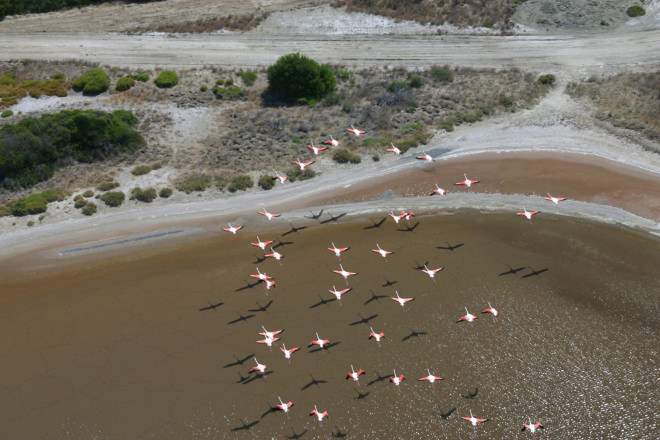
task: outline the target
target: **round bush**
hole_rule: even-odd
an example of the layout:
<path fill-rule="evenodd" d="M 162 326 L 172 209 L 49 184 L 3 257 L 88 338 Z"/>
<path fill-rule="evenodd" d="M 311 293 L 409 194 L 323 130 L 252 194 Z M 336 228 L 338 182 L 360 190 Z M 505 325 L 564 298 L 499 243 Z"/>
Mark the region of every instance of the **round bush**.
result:
<path fill-rule="evenodd" d="M 147 165 L 142 165 L 136 167 L 131 170 L 131 173 L 136 176 L 139 176 L 147 174 L 152 171 L 152 167 Z"/>
<path fill-rule="evenodd" d="M 159 197 L 164 198 L 168 198 L 172 195 L 173 191 L 171 188 L 162 188 L 159 192 Z"/>
<path fill-rule="evenodd" d="M 179 78 L 177 74 L 172 71 L 167 70 L 162 72 L 161 72 L 155 80 L 156 85 L 161 88 L 169 88 L 173 87 L 178 84 Z"/>
<path fill-rule="evenodd" d="M 112 207 L 116 207 L 121 205 L 125 199 L 125 194 L 119 190 L 115 192 L 109 192 L 105 193 L 100 197 L 103 202 L 108 206 Z"/>
<path fill-rule="evenodd" d="M 628 8 L 626 12 L 628 16 L 633 17 L 637 17 L 642 16 L 646 14 L 646 12 L 644 8 L 638 5 L 636 5 Z"/>
<path fill-rule="evenodd" d="M 241 175 L 234 178 L 228 186 L 228 190 L 231 192 L 235 192 L 239 190 L 245 190 L 254 186 L 254 182 L 249 176 L 245 175 Z"/>
<path fill-rule="evenodd" d="M 157 194 L 156 190 L 152 187 L 143 190 L 137 187 L 132 190 L 132 198 L 136 199 L 141 202 L 150 203 L 156 198 L 157 198 Z"/>
<path fill-rule="evenodd" d="M 341 149 L 336 151 L 333 156 L 333 160 L 338 163 L 349 163 L 357 164 L 362 162 L 360 156 L 356 155 L 345 149 Z"/>
<path fill-rule="evenodd" d="M 94 195 L 94 191 L 90 190 L 86 190 L 82 195 L 83 197 L 88 198 L 93 197 Z"/>
<path fill-rule="evenodd" d="M 134 76 L 137 81 L 144 82 L 145 82 L 149 80 L 149 74 L 145 73 L 141 73 Z"/>
<path fill-rule="evenodd" d="M 73 81 L 72 86 L 75 91 L 81 91 L 86 95 L 97 95 L 106 91 L 109 87 L 109 79 L 105 71 L 99 68 L 95 68 L 88 71 Z"/>
<path fill-rule="evenodd" d="M 81 211 L 83 215 L 90 216 L 97 212 L 97 206 L 95 203 L 91 202 L 87 202 L 83 207 Z"/>
<path fill-rule="evenodd" d="M 430 72 L 434 79 L 443 82 L 452 82 L 454 78 L 454 73 L 450 70 L 445 68 L 437 67 L 433 67 Z"/>
<path fill-rule="evenodd" d="M 333 91 L 336 85 L 335 76 L 327 65 L 320 65 L 315 61 L 298 53 L 281 56 L 267 71 L 269 89 L 275 96 L 289 103 L 297 102 L 302 99 L 308 100 L 319 99 Z"/>
<path fill-rule="evenodd" d="M 556 79 L 555 75 L 549 74 L 539 76 L 538 83 L 546 85 L 552 85 L 555 83 Z"/>
<path fill-rule="evenodd" d="M 14 114 L 12 110 L 4 110 L 0 115 L 0 116 L 4 118 L 7 117 L 12 116 Z"/>
<path fill-rule="evenodd" d="M 115 86 L 117 91 L 125 91 L 129 89 L 134 86 L 135 82 L 134 78 L 128 77 L 123 77 L 119 79 L 118 79 Z"/>
<path fill-rule="evenodd" d="M 274 184 L 274 180 L 272 176 L 266 174 L 262 175 L 261 175 L 258 181 L 258 185 L 263 189 L 265 190 L 269 190 L 273 188 Z"/>

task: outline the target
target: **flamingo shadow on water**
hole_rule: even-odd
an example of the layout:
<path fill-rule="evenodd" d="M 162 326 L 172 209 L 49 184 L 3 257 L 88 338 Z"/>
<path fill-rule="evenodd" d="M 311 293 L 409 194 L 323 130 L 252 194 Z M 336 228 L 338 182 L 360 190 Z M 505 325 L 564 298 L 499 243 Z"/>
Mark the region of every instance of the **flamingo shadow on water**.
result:
<path fill-rule="evenodd" d="M 239 292 L 247 289 L 251 289 L 259 285 L 261 282 L 260 280 L 253 283 L 248 282 L 250 281 L 245 280 L 244 281 L 246 285 L 235 289 L 235 292 Z"/>
<path fill-rule="evenodd" d="M 322 208 L 318 214 L 314 214 L 313 211 L 311 216 L 303 216 L 306 218 L 312 220 L 318 220 L 322 215 L 324 211 Z"/>
<path fill-rule="evenodd" d="M 270 414 L 278 412 L 278 408 L 274 407 L 276 406 L 271 406 L 269 403 L 269 409 L 263 413 L 260 417 L 260 419 L 263 419 Z"/>
<path fill-rule="evenodd" d="M 419 264 L 416 259 L 414 263 L 418 265 L 412 268 L 415 270 L 423 270 L 428 265 L 430 261 L 428 260 L 422 264 Z"/>
<path fill-rule="evenodd" d="M 436 413 L 434 410 L 433 415 L 440 418 L 444 420 L 446 420 L 455 412 L 457 408 L 455 407 L 444 413 Z"/>
<path fill-rule="evenodd" d="M 247 320 L 248 320 L 256 316 L 257 315 L 251 314 L 245 315 L 245 316 L 238 312 L 239 317 L 234 320 L 227 322 L 227 325 L 230 325 L 235 324 L 242 321 L 247 322 Z"/>
<path fill-rule="evenodd" d="M 301 438 L 306 434 L 308 430 L 306 429 L 299 434 L 298 435 L 293 427 L 292 430 L 293 434 L 290 436 L 285 436 L 287 439 L 296 440 Z"/>
<path fill-rule="evenodd" d="M 549 270 L 548 268 L 541 269 L 539 270 L 535 270 L 531 267 L 528 268 L 532 271 L 531 272 L 522 276 L 521 278 L 528 278 L 533 276 L 537 276 Z"/>
<path fill-rule="evenodd" d="M 412 338 L 417 338 L 424 335 L 427 335 L 427 332 L 420 332 L 416 331 L 413 329 L 411 329 L 411 333 L 403 338 L 402 341 L 403 342 Z"/>
<path fill-rule="evenodd" d="M 284 242 L 278 239 L 278 244 L 277 244 L 271 247 L 274 249 L 281 247 L 285 247 L 287 245 L 292 245 L 295 243 L 291 241 Z"/>
<path fill-rule="evenodd" d="M 509 265 L 506 266 L 510 269 L 507 271 L 503 272 L 499 274 L 499 276 L 503 276 L 512 274 L 514 275 L 518 272 L 523 270 L 525 269 L 524 265 L 523 267 L 513 268 Z"/>
<path fill-rule="evenodd" d="M 325 224 L 331 222 L 336 221 L 343 217 L 347 215 L 347 213 L 343 213 L 338 215 L 332 216 L 328 219 L 321 221 L 320 224 Z"/>
<path fill-rule="evenodd" d="M 255 355 L 254 353 L 242 358 L 238 358 L 235 354 L 233 357 L 237 360 L 234 362 L 230 363 L 223 366 L 223 368 L 229 368 L 235 366 L 241 366 L 248 360 L 252 359 Z"/>
<path fill-rule="evenodd" d="M 418 227 L 420 223 L 418 222 L 415 223 L 415 224 L 404 229 L 400 228 L 397 228 L 397 231 L 402 232 L 414 232 L 414 230 Z"/>
<path fill-rule="evenodd" d="M 288 231 L 281 234 L 282 237 L 293 233 L 297 233 L 302 230 L 309 228 L 306 226 L 295 227 L 292 223 L 289 223 L 291 227 L 292 228 Z"/>
<path fill-rule="evenodd" d="M 224 304 L 224 302 L 213 303 L 209 302 L 209 305 L 201 308 L 200 307 L 199 311 L 203 311 L 214 310 Z"/>
<path fill-rule="evenodd" d="M 252 262 L 252 264 L 259 264 L 265 261 L 266 261 L 267 257 L 263 256 L 256 255 L 255 257 L 255 261 Z"/>
<path fill-rule="evenodd" d="M 237 382 L 242 384 L 245 385 L 257 380 L 264 378 L 265 379 L 267 375 L 269 375 L 273 373 L 273 371 L 264 371 L 266 372 L 256 374 L 244 380 Z"/>
<path fill-rule="evenodd" d="M 248 309 L 249 312 L 264 312 L 272 305 L 273 301 L 274 300 L 268 300 L 270 301 L 263 306 L 260 305 L 259 302 L 256 302 L 258 308 L 254 309 Z"/>
<path fill-rule="evenodd" d="M 303 391 L 311 387 L 312 386 L 317 386 L 317 387 L 322 384 L 327 383 L 327 381 L 325 380 L 318 379 L 318 380 L 314 378 L 314 376 L 310 374 L 310 376 L 312 380 L 308 383 L 304 385 L 301 389 L 301 391 Z"/>
<path fill-rule="evenodd" d="M 347 437 L 348 433 L 346 432 L 342 432 L 339 428 L 335 426 L 336 432 L 335 431 L 331 432 L 332 437 L 335 438 L 343 438 Z"/>
<path fill-rule="evenodd" d="M 372 219 L 371 218 L 372 225 L 367 226 L 362 229 L 366 229 L 364 230 L 380 228 L 382 225 L 387 219 L 387 217 L 383 217 L 383 218 L 377 221 L 375 221 Z"/>
<path fill-rule="evenodd" d="M 355 389 L 357 395 L 358 396 L 354 397 L 354 400 L 361 400 L 366 398 L 370 393 L 370 392 L 361 393 L 359 390 Z"/>
<path fill-rule="evenodd" d="M 387 295 L 376 295 L 370 288 L 370 293 L 371 291 L 372 295 L 368 300 L 364 302 L 364 305 L 368 304 L 373 301 L 377 301 L 382 298 L 387 298 Z"/>
<path fill-rule="evenodd" d="M 350 326 L 354 326 L 358 325 L 363 324 L 369 325 L 369 322 L 374 319 L 378 317 L 380 315 L 376 314 L 372 315 L 366 318 L 364 317 L 360 314 L 358 314 L 361 319 L 360 320 L 349 323 Z"/>
<path fill-rule="evenodd" d="M 341 343 L 341 341 L 337 341 L 335 342 L 330 343 L 326 344 L 322 349 L 321 347 L 314 349 L 310 350 L 309 353 L 323 352 L 324 350 L 329 349 Z"/>
<path fill-rule="evenodd" d="M 232 432 L 236 432 L 241 431 L 243 430 L 248 431 L 254 426 L 260 422 L 256 421 L 254 421 L 250 423 L 246 423 L 248 419 L 246 418 L 244 422 L 241 418 L 241 420 L 242 426 L 237 427 L 230 430 Z"/>
<path fill-rule="evenodd" d="M 383 376 L 380 375 L 378 371 L 376 373 L 376 378 L 372 380 L 365 385 L 370 386 L 376 383 L 386 381 L 390 379 L 390 377 L 389 375 Z"/>
<path fill-rule="evenodd" d="M 468 394 L 464 395 L 465 394 L 461 394 L 459 395 L 463 398 L 469 399 L 473 399 L 477 397 L 478 393 L 478 387 L 475 387 L 475 388 L 474 392 L 470 392 L 469 388 L 468 390 Z"/>
<path fill-rule="evenodd" d="M 465 245 L 463 244 L 465 243 L 459 243 L 455 245 L 451 245 L 448 241 L 447 244 L 447 246 L 437 246 L 436 248 L 438 249 L 452 251 Z"/>
<path fill-rule="evenodd" d="M 320 295 L 316 295 L 319 297 L 320 301 L 308 307 L 310 308 L 310 309 L 318 307 L 322 305 L 325 305 L 334 301 L 335 301 L 335 298 L 327 299 L 322 298 Z"/>
<path fill-rule="evenodd" d="M 394 285 L 397 284 L 397 281 L 390 281 L 388 278 L 384 277 L 385 281 L 385 283 L 380 287 L 386 288 L 384 287 L 389 287 Z"/>

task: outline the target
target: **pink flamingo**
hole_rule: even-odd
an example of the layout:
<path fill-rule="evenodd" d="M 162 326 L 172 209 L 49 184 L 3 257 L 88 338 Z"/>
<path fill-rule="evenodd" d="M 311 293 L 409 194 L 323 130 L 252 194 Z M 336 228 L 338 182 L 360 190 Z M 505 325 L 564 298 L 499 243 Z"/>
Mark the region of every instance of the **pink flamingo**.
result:
<path fill-rule="evenodd" d="M 471 323 L 478 318 L 476 317 L 478 316 L 469 313 L 467 307 L 465 307 L 466 313 L 467 314 L 459 318 L 456 322 L 458 323 L 463 322 L 467 322 Z"/>
<path fill-rule="evenodd" d="M 548 192 L 548 197 L 545 197 L 545 199 L 550 201 L 554 203 L 556 205 L 561 201 L 563 201 L 567 199 L 563 197 L 555 197 L 551 196 Z"/>
<path fill-rule="evenodd" d="M 462 416 L 461 418 L 465 420 L 470 422 L 476 431 L 476 426 L 480 423 L 484 423 L 490 420 L 491 419 L 483 419 L 475 418 L 472 414 L 471 409 L 470 412 L 470 417 L 468 417 Z"/>
<path fill-rule="evenodd" d="M 352 124 L 350 129 L 347 129 L 347 131 L 351 132 L 357 136 L 355 137 L 359 137 L 361 134 L 365 134 L 366 132 L 367 131 L 356 129 Z"/>
<path fill-rule="evenodd" d="M 443 380 L 443 378 L 441 377 L 435 376 L 431 374 L 429 369 L 427 369 L 428 375 L 424 377 L 418 379 L 418 381 L 427 381 L 432 384 L 432 388 L 435 381 Z"/>
<path fill-rule="evenodd" d="M 446 190 L 442 188 L 440 188 L 436 183 L 436 188 L 432 190 L 432 192 L 428 195 L 432 196 L 437 194 L 438 195 L 446 195 Z"/>
<path fill-rule="evenodd" d="M 273 179 L 277 179 L 281 184 L 284 184 L 289 178 L 286 176 L 281 175 L 278 173 L 276 173 L 273 177 Z"/>
<path fill-rule="evenodd" d="M 340 270 L 333 270 L 333 272 L 339 274 L 344 277 L 347 287 L 348 285 L 348 277 L 354 275 L 358 274 L 356 273 L 344 270 L 343 266 L 340 263 Z"/>
<path fill-rule="evenodd" d="M 319 156 L 318 155 L 320 151 L 323 151 L 327 149 L 327 147 L 318 147 L 314 146 L 313 142 L 311 142 L 311 145 L 307 145 L 307 148 L 311 149 L 315 155 Z"/>
<path fill-rule="evenodd" d="M 286 349 L 286 347 L 284 343 L 283 342 L 282 347 L 280 347 L 280 349 L 284 354 L 285 357 L 288 361 L 290 365 L 291 361 L 290 363 L 291 356 L 292 354 L 299 350 L 299 347 L 294 347 L 290 349 Z"/>
<path fill-rule="evenodd" d="M 403 375 L 397 376 L 395 369 L 394 371 L 394 376 L 389 378 L 390 382 L 397 386 L 398 391 L 401 392 L 401 390 L 399 387 L 402 381 L 405 380 L 405 376 Z"/>
<path fill-rule="evenodd" d="M 378 333 L 377 333 L 370 327 L 371 332 L 369 336 L 369 339 L 374 339 L 377 341 L 379 348 L 381 345 L 381 338 L 385 337 L 385 336 L 384 332 Z"/>
<path fill-rule="evenodd" d="M 423 152 L 423 154 L 419 156 L 415 157 L 419 160 L 423 160 L 430 163 L 431 162 L 435 161 L 435 159 L 430 155 L 425 152 Z"/>
<path fill-rule="evenodd" d="M 350 247 L 338 248 L 337 248 L 334 243 L 332 243 L 332 247 L 327 249 L 332 252 L 338 257 L 339 261 L 341 261 L 341 254 L 351 248 Z"/>
<path fill-rule="evenodd" d="M 340 291 L 337 291 L 335 286 L 333 284 L 333 289 L 331 290 L 329 289 L 328 291 L 334 295 L 341 306 L 341 297 L 346 293 L 352 290 L 352 288 L 347 288 Z"/>
<path fill-rule="evenodd" d="M 323 144 L 330 145 L 334 147 L 336 147 L 340 145 L 340 142 L 332 137 L 332 135 L 330 135 L 330 140 L 327 140 L 323 142 Z"/>
<path fill-rule="evenodd" d="M 372 249 L 372 252 L 380 254 L 384 259 L 387 263 L 387 255 L 394 253 L 391 251 L 383 250 L 377 243 L 377 249 Z"/>
<path fill-rule="evenodd" d="M 268 218 L 269 221 L 272 221 L 273 218 L 280 217 L 281 215 L 268 212 L 265 208 L 263 209 L 265 210 L 257 212 L 262 215 L 263 215 Z"/>
<path fill-rule="evenodd" d="M 517 212 L 516 215 L 523 216 L 527 218 L 529 221 L 531 225 L 532 222 L 532 216 L 539 213 L 541 211 L 527 211 L 526 208 L 523 207 L 523 212 Z"/>
<path fill-rule="evenodd" d="M 284 257 L 284 255 L 276 251 L 271 247 L 270 248 L 272 252 L 273 253 L 267 254 L 265 254 L 265 257 L 274 258 L 280 263 L 281 266 L 282 262 L 281 261 Z"/>
<path fill-rule="evenodd" d="M 265 251 L 266 246 L 271 245 L 269 244 L 273 243 L 273 240 L 270 240 L 263 242 L 260 240 L 259 236 L 257 236 L 257 242 L 251 242 L 250 244 L 253 246 L 258 247 L 262 250 Z"/>
<path fill-rule="evenodd" d="M 366 372 L 362 369 L 357 370 L 359 371 L 355 371 L 353 365 L 351 365 L 351 372 L 348 372 L 346 376 L 346 380 L 351 379 L 352 379 L 356 382 L 358 386 L 360 386 L 359 381 L 359 376 L 365 373 Z"/>
<path fill-rule="evenodd" d="M 240 226 L 234 227 L 230 224 L 228 222 L 228 226 L 230 226 L 226 228 L 222 228 L 224 231 L 232 233 L 232 234 L 236 235 L 237 232 L 243 228 L 243 226 Z"/>
<path fill-rule="evenodd" d="M 310 416 L 316 415 L 317 418 L 319 422 L 319 426 L 322 426 L 322 421 L 324 417 L 329 417 L 327 411 L 321 412 L 318 411 L 316 406 L 315 404 L 314 411 L 313 409 L 310 413 Z"/>
<path fill-rule="evenodd" d="M 428 275 L 433 281 L 435 284 L 435 274 L 440 271 L 444 269 L 444 267 L 440 267 L 435 269 L 430 269 L 425 265 L 424 264 L 424 269 L 421 270 Z"/>
<path fill-rule="evenodd" d="M 330 341 L 326 339 L 321 339 L 316 331 L 316 335 L 317 339 L 312 341 L 308 344 L 308 347 L 311 347 L 312 345 L 316 345 L 320 347 L 322 351 L 323 349 L 324 351 L 324 347 L 329 344 Z"/>
<path fill-rule="evenodd" d="M 275 405 L 275 408 L 282 411 L 286 414 L 288 419 L 290 419 L 290 417 L 288 413 L 290 408 L 294 405 L 292 401 L 286 402 L 286 403 L 282 401 L 281 397 L 277 396 L 281 404 Z"/>
<path fill-rule="evenodd" d="M 395 291 L 396 295 L 396 297 L 391 297 L 391 299 L 398 302 L 401 306 L 403 311 L 405 311 L 404 305 L 408 302 L 414 300 L 414 298 L 401 298 L 398 293 L 398 291 Z"/>
<path fill-rule="evenodd" d="M 471 180 L 467 178 L 466 174 L 464 174 L 465 181 L 456 182 L 455 185 L 462 185 L 468 187 L 466 188 L 470 188 L 474 183 L 479 183 L 479 180 Z"/>
<path fill-rule="evenodd" d="M 535 439 L 535 433 L 537 429 L 544 429 L 544 426 L 540 422 L 533 424 L 530 419 L 528 419 L 529 423 L 527 424 L 523 424 L 521 431 L 522 432 L 526 430 L 529 430 L 533 438 Z"/>
<path fill-rule="evenodd" d="M 496 322 L 498 321 L 497 316 L 498 318 L 499 312 L 489 303 L 488 302 L 489 308 L 483 310 L 481 313 L 488 313 L 492 314 Z"/>
<path fill-rule="evenodd" d="M 386 151 L 395 153 L 397 155 L 401 155 L 402 153 L 403 152 L 392 143 L 391 144 L 392 148 L 390 148 L 386 149 Z"/>

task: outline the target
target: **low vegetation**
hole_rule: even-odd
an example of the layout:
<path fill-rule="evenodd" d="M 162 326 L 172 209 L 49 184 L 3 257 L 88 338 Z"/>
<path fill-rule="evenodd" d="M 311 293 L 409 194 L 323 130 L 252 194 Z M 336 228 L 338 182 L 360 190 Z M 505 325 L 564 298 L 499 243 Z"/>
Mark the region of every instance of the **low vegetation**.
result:
<path fill-rule="evenodd" d="M 254 186 L 254 182 L 250 176 L 246 175 L 241 175 L 232 179 L 227 188 L 231 193 L 238 191 L 244 191 Z"/>
<path fill-rule="evenodd" d="M 138 176 L 145 175 L 151 172 L 154 169 L 150 166 L 148 165 L 143 165 L 135 167 L 131 170 L 131 175 Z"/>
<path fill-rule="evenodd" d="M 29 195 L 29 196 L 9 201 L 0 207 L 0 216 L 6 215 L 21 216 L 40 214 L 46 212 L 48 204 L 57 201 L 61 201 L 65 199 L 67 195 L 65 191 L 60 189 L 51 189 L 42 192 Z"/>
<path fill-rule="evenodd" d="M 352 153 L 346 149 L 341 149 L 336 151 L 333 155 L 333 160 L 336 162 L 341 164 L 346 163 L 356 164 L 361 163 L 361 158 L 357 155 Z"/>
<path fill-rule="evenodd" d="M 62 97 L 68 94 L 65 81 L 61 76 L 43 80 L 39 79 L 21 79 L 15 73 L 11 72 L 0 76 L 0 108 L 4 108 L 16 104 L 18 100 L 28 95 L 37 98 L 41 96 L 58 96 Z"/>
<path fill-rule="evenodd" d="M 176 33 L 207 33 L 225 29 L 227 30 L 244 31 L 253 29 L 269 16 L 269 12 L 263 11 L 258 11 L 254 13 L 232 15 L 217 17 L 213 17 L 177 23 L 164 23 L 158 26 L 140 27 L 135 28 L 130 31 L 132 33 L 157 32 Z"/>
<path fill-rule="evenodd" d="M 272 189 L 275 183 L 275 179 L 270 175 L 266 174 L 262 174 L 264 175 L 261 175 L 258 181 L 258 186 L 263 189 L 268 190 Z"/>
<path fill-rule="evenodd" d="M 333 91 L 336 85 L 336 79 L 330 68 L 326 65 L 320 65 L 315 61 L 299 53 L 293 53 L 281 57 L 267 70 L 269 91 L 278 98 L 288 103 L 306 104 L 311 100 L 318 100 Z"/>
<path fill-rule="evenodd" d="M 645 15 L 646 13 L 645 9 L 641 6 L 637 5 L 636 5 L 629 7 L 626 11 L 627 15 L 631 17 L 637 17 Z"/>
<path fill-rule="evenodd" d="M 98 161 L 125 151 L 134 151 L 144 143 L 143 137 L 132 128 L 137 123 L 137 119 L 130 111 L 118 110 L 111 113 L 87 110 L 75 110 L 56 113 L 35 118 L 24 118 L 16 124 L 6 124 L 0 130 L 0 186 L 10 189 L 29 186 L 50 178 L 58 167 L 73 161 L 90 162 Z"/>
<path fill-rule="evenodd" d="M 177 74 L 173 71 L 165 70 L 160 73 L 154 81 L 157 87 L 162 88 L 170 88 L 175 86 L 179 83 L 179 78 Z"/>
<path fill-rule="evenodd" d="M 135 83 L 135 79 L 129 76 L 125 76 L 127 77 L 122 77 L 118 79 L 114 88 L 118 91 L 124 91 L 128 90 L 133 87 Z"/>
<path fill-rule="evenodd" d="M 546 75 L 541 75 L 538 80 L 539 84 L 546 85 L 554 85 L 556 78 L 554 75 L 550 74 L 544 74 Z"/>
<path fill-rule="evenodd" d="M 125 198 L 125 194 L 120 191 L 115 191 L 113 192 L 107 192 L 101 195 L 100 198 L 107 206 L 112 207 L 118 207 L 124 202 Z"/>
<path fill-rule="evenodd" d="M 238 72 L 238 76 L 242 79 L 243 83 L 248 87 L 253 85 L 257 78 L 257 73 L 253 71 L 242 71 L 242 70 Z"/>
<path fill-rule="evenodd" d="M 109 87 L 109 79 L 107 74 L 103 69 L 95 68 L 86 72 L 71 82 L 72 88 L 76 91 L 81 91 L 86 95 L 92 95 L 92 96 L 100 94 L 106 91 Z"/>
<path fill-rule="evenodd" d="M 96 213 L 98 209 L 97 205 L 95 203 L 91 202 L 85 202 L 87 203 L 83 206 L 81 210 L 82 214 L 87 215 L 85 216 L 90 216 Z"/>
<path fill-rule="evenodd" d="M 46 1 L 24 0 L 0 0 L 0 20 L 6 16 L 11 15 L 18 15 L 30 13 L 44 13 L 64 9 L 111 2 L 116 0 L 50 0 Z M 130 3 L 147 3 L 155 1 L 163 1 L 161 0 L 124 0 Z"/>
<path fill-rule="evenodd" d="M 151 187 L 144 189 L 135 186 L 131 193 L 131 199 L 135 199 L 141 202 L 150 203 L 159 196 L 155 188 Z"/>
<path fill-rule="evenodd" d="M 168 198 L 173 194 L 173 190 L 171 188 L 165 187 L 167 188 L 162 188 L 159 192 L 159 197 L 164 198 Z"/>
<path fill-rule="evenodd" d="M 198 192 L 205 191 L 211 184 L 211 177 L 207 175 L 195 175 L 182 178 L 176 185 L 176 189 L 187 194 L 194 192 Z"/>

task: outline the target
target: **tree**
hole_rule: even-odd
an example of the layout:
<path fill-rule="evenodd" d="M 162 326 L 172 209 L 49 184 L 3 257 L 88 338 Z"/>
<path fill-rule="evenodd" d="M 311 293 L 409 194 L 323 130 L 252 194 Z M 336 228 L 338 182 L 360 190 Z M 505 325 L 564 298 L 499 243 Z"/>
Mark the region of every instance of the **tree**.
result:
<path fill-rule="evenodd" d="M 267 72 L 270 91 L 279 98 L 290 103 L 320 99 L 334 90 L 336 83 L 334 75 L 327 65 L 320 65 L 315 61 L 299 53 L 281 56 L 275 64 L 269 67 Z"/>

